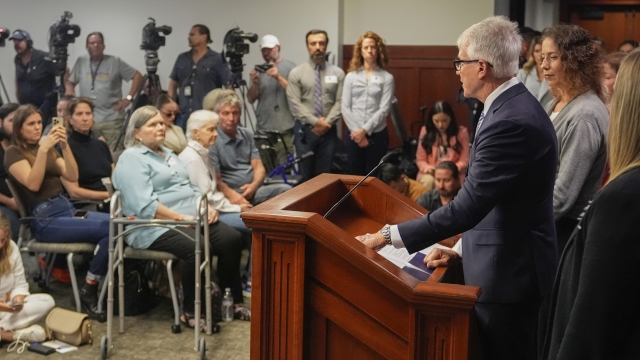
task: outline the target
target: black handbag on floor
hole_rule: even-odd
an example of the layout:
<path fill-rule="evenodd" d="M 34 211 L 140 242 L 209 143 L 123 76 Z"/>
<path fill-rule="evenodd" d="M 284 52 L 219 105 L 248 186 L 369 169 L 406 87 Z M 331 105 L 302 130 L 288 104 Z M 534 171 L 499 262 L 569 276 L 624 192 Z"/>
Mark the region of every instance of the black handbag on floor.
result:
<path fill-rule="evenodd" d="M 124 306 L 125 312 L 125 316 L 133 316 L 143 314 L 156 307 L 158 300 L 149 286 L 149 279 L 147 278 L 145 269 L 148 265 L 148 261 L 130 259 L 126 259 L 124 269 L 124 294 L 125 302 Z M 114 315 L 119 315 L 119 298 L 118 293 L 119 285 L 117 268 L 114 274 Z"/>

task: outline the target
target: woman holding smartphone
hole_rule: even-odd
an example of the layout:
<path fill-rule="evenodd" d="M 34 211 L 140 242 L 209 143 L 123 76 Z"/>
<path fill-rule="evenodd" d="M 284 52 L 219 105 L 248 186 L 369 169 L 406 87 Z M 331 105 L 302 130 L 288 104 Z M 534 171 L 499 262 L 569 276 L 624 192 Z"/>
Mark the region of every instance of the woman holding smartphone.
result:
<path fill-rule="evenodd" d="M 97 244 L 97 250 L 80 293 L 82 308 L 91 317 L 100 321 L 106 321 L 104 313 L 97 313 L 98 293 L 98 280 L 107 273 L 108 261 L 109 215 L 96 212 L 88 212 L 85 218 L 75 218 L 76 210 L 65 195 L 60 178 L 72 182 L 78 181 L 78 168 L 72 152 L 67 142 L 66 129 L 62 126 L 54 126 L 48 136 L 39 144 L 42 131 L 42 116 L 33 105 L 22 105 L 16 111 L 13 128 L 12 145 L 6 149 L 4 161 L 9 177 L 16 185 L 19 195 L 29 212 L 36 219 L 32 220 L 31 228 L 38 241 L 57 243 L 70 243 L 87 242 Z M 60 145 L 62 157 L 53 148 Z"/>

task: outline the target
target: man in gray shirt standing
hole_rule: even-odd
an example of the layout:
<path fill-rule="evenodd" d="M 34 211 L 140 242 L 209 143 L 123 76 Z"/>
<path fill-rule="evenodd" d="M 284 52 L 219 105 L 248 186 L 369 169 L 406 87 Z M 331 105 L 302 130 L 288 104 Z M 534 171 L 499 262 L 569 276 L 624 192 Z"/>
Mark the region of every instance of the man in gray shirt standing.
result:
<path fill-rule="evenodd" d="M 293 153 L 293 135 L 294 119 L 287 102 L 286 91 L 288 83 L 287 79 L 290 72 L 296 65 L 292 62 L 281 58 L 280 53 L 281 48 L 278 38 L 273 35 L 266 35 L 262 38 L 261 45 L 262 55 L 266 63 L 272 66 L 262 73 L 251 69 L 250 76 L 252 83 L 247 95 L 249 102 L 253 104 L 257 98 L 258 102 L 256 111 L 257 119 L 257 131 L 267 134 L 270 142 L 275 148 L 279 163 L 287 162 L 287 151 Z"/>
<path fill-rule="evenodd" d="M 296 121 L 294 128 L 295 140 L 295 145 L 298 157 L 310 151 L 314 151 L 314 156 L 300 162 L 299 167 L 303 182 L 317 175 L 331 171 L 332 160 L 338 140 L 336 128 L 337 123 L 341 118 L 341 104 L 342 92 L 345 75 L 343 70 L 326 62 L 325 57 L 326 48 L 329 40 L 325 30 L 310 30 L 306 36 L 306 43 L 310 56 L 309 60 L 299 65 L 290 72 L 288 80 L 287 95 L 290 109 Z"/>
<path fill-rule="evenodd" d="M 118 57 L 104 54 L 105 45 L 103 34 L 99 32 L 94 32 L 87 35 L 86 46 L 89 56 L 79 56 L 66 82 L 66 94 L 75 96 L 75 86 L 78 85 L 79 91 L 79 96 L 89 97 L 95 104 L 94 113 L 94 127 L 102 132 L 110 148 L 114 150 L 124 122 L 124 109 L 131 104 L 132 99 L 136 92 L 142 79 L 142 74 Z M 132 84 L 128 95 L 123 98 L 121 89 L 123 80 L 127 81 L 132 80 Z"/>

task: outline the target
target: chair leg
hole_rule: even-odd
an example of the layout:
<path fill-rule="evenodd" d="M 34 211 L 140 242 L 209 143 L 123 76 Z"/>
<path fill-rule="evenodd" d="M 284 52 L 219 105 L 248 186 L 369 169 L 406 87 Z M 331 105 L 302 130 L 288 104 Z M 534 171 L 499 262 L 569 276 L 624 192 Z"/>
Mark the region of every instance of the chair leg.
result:
<path fill-rule="evenodd" d="M 57 255 L 58 254 L 53 253 L 49 253 L 45 262 L 45 270 L 44 283 L 47 289 L 48 288 L 50 287 L 50 281 L 51 275 L 55 262 Z"/>
<path fill-rule="evenodd" d="M 173 260 L 167 260 L 167 272 L 168 278 L 172 299 L 173 306 L 174 310 L 174 322 L 176 326 L 180 326 L 180 322 L 179 318 L 180 314 L 177 296 L 173 275 L 172 268 Z"/>
<path fill-rule="evenodd" d="M 78 285 L 75 273 L 75 271 L 73 263 L 73 259 L 74 253 L 69 253 L 67 256 L 67 260 L 68 268 L 71 280 L 74 297 L 76 305 L 77 312 L 82 312 L 80 299 Z"/>

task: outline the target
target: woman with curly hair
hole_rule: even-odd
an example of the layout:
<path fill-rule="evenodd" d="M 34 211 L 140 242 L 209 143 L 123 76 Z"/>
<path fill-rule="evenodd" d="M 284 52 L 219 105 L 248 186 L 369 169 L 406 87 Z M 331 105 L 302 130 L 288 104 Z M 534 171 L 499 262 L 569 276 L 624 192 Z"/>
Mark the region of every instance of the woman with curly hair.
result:
<path fill-rule="evenodd" d="M 519 81 L 523 83 L 528 90 L 537 98 L 543 106 L 547 104 L 552 98 L 552 97 L 549 91 L 549 87 L 544 77 L 544 74 L 542 70 L 541 45 L 541 37 L 537 36 L 532 39 L 527 55 L 528 60 L 519 71 L 516 77 Z"/>
<path fill-rule="evenodd" d="M 388 148 L 389 136 L 386 127 L 386 117 L 389 111 L 394 92 L 394 77 L 385 70 L 388 63 L 387 51 L 386 46 L 382 38 L 374 32 L 367 31 L 358 40 L 354 48 L 353 56 L 344 83 L 342 98 L 342 114 L 348 129 L 348 135 L 345 139 L 349 173 L 359 175 L 364 175 L 371 171 L 385 154 Z"/>
<path fill-rule="evenodd" d="M 557 25 L 544 30 L 542 36 L 542 68 L 554 98 L 545 108 L 553 123 L 556 132 L 559 152 L 559 167 L 554 189 L 553 209 L 558 239 L 558 252 L 561 253 L 569 237 L 578 223 L 579 216 L 601 186 L 607 157 L 605 141 L 609 122 L 609 114 L 602 100 L 604 97 L 601 79 L 603 59 L 602 51 L 596 40 L 585 30 L 575 25 Z"/>
<path fill-rule="evenodd" d="M 610 126 L 607 140 L 611 170 L 611 177 L 603 189 L 598 192 L 583 218 L 578 228 L 567 244 L 561 259 L 552 290 L 548 315 L 541 317 L 540 360 L 579 359 L 638 359 L 640 339 L 640 308 L 636 305 L 640 290 L 636 284 L 640 283 L 640 269 L 637 264 L 640 253 L 636 224 L 640 216 L 640 209 L 637 205 L 640 201 L 640 53 L 632 52 L 621 64 L 612 101 Z"/>
<path fill-rule="evenodd" d="M 429 190 L 433 189 L 435 182 L 434 174 L 436 166 L 443 161 L 450 161 L 455 162 L 459 170 L 459 176 L 461 184 L 464 179 L 468 162 L 470 147 L 469 134 L 466 127 L 457 125 L 456 117 L 450 104 L 443 100 L 435 102 L 428 115 L 424 125 L 420 131 L 418 148 L 416 155 L 416 161 L 419 171 L 416 179 L 421 183 Z"/>

